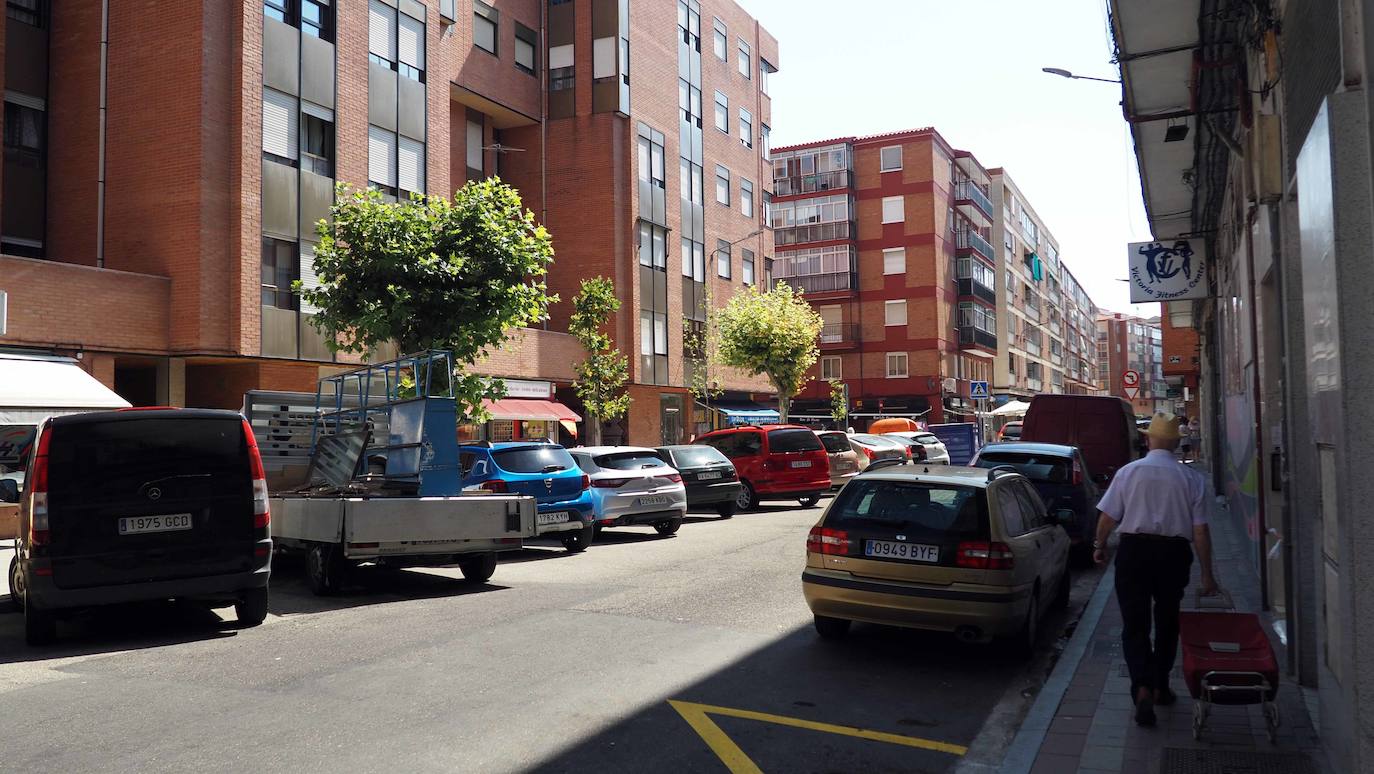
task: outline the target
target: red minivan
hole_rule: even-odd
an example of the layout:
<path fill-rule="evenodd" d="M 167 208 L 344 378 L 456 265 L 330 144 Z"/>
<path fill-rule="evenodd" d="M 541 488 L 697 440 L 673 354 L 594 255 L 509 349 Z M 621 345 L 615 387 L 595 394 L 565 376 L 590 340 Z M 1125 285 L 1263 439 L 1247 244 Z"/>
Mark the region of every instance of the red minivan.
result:
<path fill-rule="evenodd" d="M 1041 394 L 1033 397 L 1024 419 L 1020 441 L 1062 444 L 1079 448 L 1095 481 L 1105 484 L 1109 482 L 1118 469 L 1142 455 L 1140 440 L 1131 404 L 1118 397 L 1051 394 Z"/>
<path fill-rule="evenodd" d="M 803 507 L 813 506 L 831 485 L 828 456 L 818 436 L 810 429 L 795 425 L 748 425 L 714 431 L 700 436 L 695 442 L 715 447 L 734 463 L 742 485 L 736 500 L 737 510 L 749 510 L 755 508 L 761 499 L 797 499 Z"/>

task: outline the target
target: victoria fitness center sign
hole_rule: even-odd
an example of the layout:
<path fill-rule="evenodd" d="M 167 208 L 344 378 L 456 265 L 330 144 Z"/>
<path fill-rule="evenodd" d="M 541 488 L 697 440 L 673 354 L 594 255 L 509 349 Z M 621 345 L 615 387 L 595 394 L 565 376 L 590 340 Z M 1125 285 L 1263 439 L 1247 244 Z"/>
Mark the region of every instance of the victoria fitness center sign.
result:
<path fill-rule="evenodd" d="M 1205 298 L 1209 295 L 1205 267 L 1205 248 L 1202 240 L 1178 239 L 1172 240 L 1132 243 L 1128 244 L 1128 269 L 1131 303 L 1163 302 Z"/>

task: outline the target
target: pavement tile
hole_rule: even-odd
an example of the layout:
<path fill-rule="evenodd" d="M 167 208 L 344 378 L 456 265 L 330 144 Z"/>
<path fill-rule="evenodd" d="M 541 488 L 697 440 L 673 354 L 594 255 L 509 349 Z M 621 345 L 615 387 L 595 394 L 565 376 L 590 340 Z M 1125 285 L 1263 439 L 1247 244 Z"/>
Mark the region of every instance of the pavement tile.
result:
<path fill-rule="evenodd" d="M 1057 715 L 1075 717 L 1090 716 L 1094 714 L 1098 707 L 1097 701 L 1069 700 L 1066 697 L 1065 701 L 1061 703 Z"/>
<path fill-rule="evenodd" d="M 1095 739 L 1093 744 L 1086 748 L 1080 758 L 1080 766 L 1086 768 L 1093 768 L 1114 771 L 1119 769 L 1124 757 L 1124 748 L 1120 746 L 1114 746 L 1098 743 Z"/>
<path fill-rule="evenodd" d="M 1078 756 L 1083 752 L 1088 738 L 1086 734 L 1076 734 L 1056 733 L 1052 731 L 1046 737 L 1040 748 L 1042 754 L 1049 754 Z"/>
<path fill-rule="evenodd" d="M 1045 754 L 1038 755 L 1035 763 L 1029 774 L 1064 774 L 1076 771 L 1079 765 L 1079 760 L 1077 756 Z"/>
<path fill-rule="evenodd" d="M 1080 716 L 1068 717 L 1062 716 L 1054 719 L 1049 729 L 1051 733 L 1087 734 L 1092 722 L 1092 716 Z"/>
<path fill-rule="evenodd" d="M 1085 767 L 1081 766 L 1077 769 L 1076 774 L 1118 774 L 1119 770 L 1115 768 L 1109 769 L 1105 769 L 1093 767 Z"/>

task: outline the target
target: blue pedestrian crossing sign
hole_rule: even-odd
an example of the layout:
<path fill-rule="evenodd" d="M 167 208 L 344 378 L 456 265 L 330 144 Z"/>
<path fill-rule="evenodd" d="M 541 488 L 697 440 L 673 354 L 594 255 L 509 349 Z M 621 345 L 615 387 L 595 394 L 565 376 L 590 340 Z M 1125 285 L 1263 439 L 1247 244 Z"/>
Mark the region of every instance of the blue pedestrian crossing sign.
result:
<path fill-rule="evenodd" d="M 989 383 L 986 381 L 970 381 L 970 397 L 975 400 L 985 399 L 989 399 Z"/>

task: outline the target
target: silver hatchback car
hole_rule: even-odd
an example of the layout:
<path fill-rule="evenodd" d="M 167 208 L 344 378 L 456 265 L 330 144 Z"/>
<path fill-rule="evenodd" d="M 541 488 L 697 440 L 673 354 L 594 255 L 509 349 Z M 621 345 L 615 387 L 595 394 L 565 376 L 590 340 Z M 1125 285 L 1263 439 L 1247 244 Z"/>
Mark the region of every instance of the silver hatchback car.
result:
<path fill-rule="evenodd" d="M 577 464 L 590 478 L 596 531 L 613 526 L 652 525 L 660 535 L 672 535 L 680 528 L 687 509 L 686 492 L 679 472 L 666 464 L 652 449 L 626 446 L 579 447 L 569 450 Z"/>

